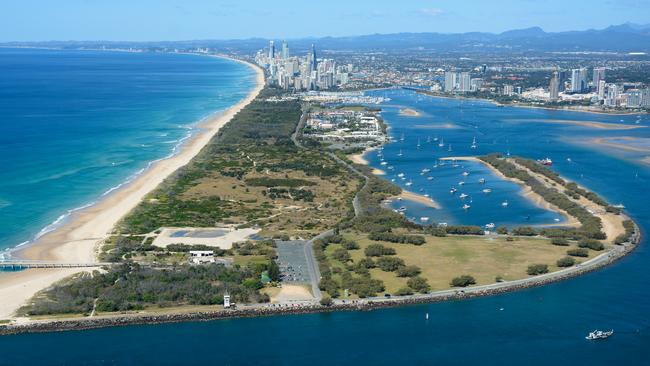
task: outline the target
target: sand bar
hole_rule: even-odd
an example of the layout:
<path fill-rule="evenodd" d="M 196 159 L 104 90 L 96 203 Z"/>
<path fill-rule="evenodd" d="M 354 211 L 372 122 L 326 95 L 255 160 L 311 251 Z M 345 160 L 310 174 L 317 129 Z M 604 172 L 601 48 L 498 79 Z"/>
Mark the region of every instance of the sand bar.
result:
<path fill-rule="evenodd" d="M 169 158 L 157 162 L 135 180 L 127 185 L 107 196 L 100 202 L 71 216 L 66 224 L 54 231 L 43 236 L 35 243 L 12 254 L 16 257 L 25 259 L 70 262 L 95 262 L 99 243 L 113 230 L 114 226 L 140 202 L 147 194 L 153 190 L 168 176 L 189 162 L 234 115 L 255 99 L 264 86 L 264 74 L 262 69 L 250 63 L 232 59 L 250 66 L 256 73 L 256 85 L 246 98 L 222 113 L 217 114 L 202 123 L 200 131 L 183 145 L 179 153 Z M 0 275 L 0 297 L 2 301 L 0 308 L 0 319 L 9 318 L 21 306 L 39 291 L 45 289 L 57 281 L 83 269 L 68 269 L 52 270 L 35 269 Z"/>
<path fill-rule="evenodd" d="M 403 190 L 401 194 L 397 197 L 407 200 L 419 203 L 431 208 L 439 209 L 441 206 L 434 200 L 432 198 L 405 190 Z"/>
<path fill-rule="evenodd" d="M 630 141 L 630 143 L 641 141 L 641 139 L 633 137 L 622 137 L 608 138 L 598 138 L 590 140 L 591 143 L 613 148 L 634 152 L 646 153 L 650 152 L 650 147 L 646 147 L 618 142 L 611 141 L 611 139 Z"/>
<path fill-rule="evenodd" d="M 421 116 L 421 112 L 411 108 L 400 108 L 399 113 L 400 115 L 404 116 L 413 117 L 417 117 Z"/>
<path fill-rule="evenodd" d="M 508 120 L 509 122 L 524 123 L 543 123 L 560 124 L 573 125 L 592 128 L 596 129 L 617 130 L 629 130 L 633 129 L 646 128 L 646 126 L 640 125 L 635 125 L 619 123 L 610 123 L 594 121 L 567 120 L 559 119 L 514 119 L 512 120 Z"/>

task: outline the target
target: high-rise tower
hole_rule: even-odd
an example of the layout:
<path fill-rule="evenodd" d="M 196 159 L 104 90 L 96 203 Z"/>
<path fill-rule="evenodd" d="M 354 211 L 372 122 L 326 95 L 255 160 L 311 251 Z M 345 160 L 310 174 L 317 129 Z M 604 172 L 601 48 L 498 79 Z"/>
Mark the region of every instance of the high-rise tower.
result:
<path fill-rule="evenodd" d="M 317 69 L 317 58 L 314 44 L 313 43 L 311 47 L 310 60 L 310 71 L 316 71 Z"/>
<path fill-rule="evenodd" d="M 283 41 L 282 44 L 281 55 L 282 59 L 288 59 L 289 57 L 289 50 L 288 43 L 285 41 Z"/>

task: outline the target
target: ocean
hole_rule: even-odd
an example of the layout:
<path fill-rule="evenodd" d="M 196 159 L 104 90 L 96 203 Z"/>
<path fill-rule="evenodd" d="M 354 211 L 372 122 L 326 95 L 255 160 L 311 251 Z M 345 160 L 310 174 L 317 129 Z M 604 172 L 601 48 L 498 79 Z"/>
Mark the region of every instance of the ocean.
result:
<path fill-rule="evenodd" d="M 198 131 L 197 124 L 204 118 L 232 106 L 245 97 L 255 84 L 255 76 L 248 66 L 225 59 L 178 54 L 26 49 L 7 49 L 0 49 L 0 160 L 3 168 L 0 172 L 0 251 L 27 243 L 60 225 L 71 212 L 91 204 L 133 178 L 154 161 L 173 154 L 187 137 Z"/>
<path fill-rule="evenodd" d="M 559 283 L 491 297 L 369 311 L 328 313 L 122 327 L 72 332 L 18 335 L 0 338 L 0 364 L 83 365 L 201 365 L 205 364 L 256 365 L 406 364 L 411 365 L 650 365 L 650 297 L 647 293 L 650 261 L 646 238 L 641 244 L 634 252 L 612 265 L 592 273 Z M 520 197 L 518 187 L 502 182 L 477 166 L 432 168 L 439 158 L 501 152 L 537 159 L 549 157 L 554 161 L 554 168 L 563 175 L 599 193 L 611 202 L 624 204 L 628 213 L 639 223 L 645 235 L 650 224 L 650 207 L 647 192 L 650 170 L 642 160 L 646 156 L 642 151 L 595 143 L 599 139 L 643 142 L 650 137 L 648 116 L 616 116 L 512 107 L 499 108 L 489 102 L 433 98 L 402 90 L 369 92 L 390 97 L 382 114 L 396 140 L 383 149 L 384 159 L 414 182 L 408 189 L 429 194 L 443 206 L 437 211 L 414 204 L 405 211 L 411 217 L 431 216 L 431 220 L 458 223 L 541 224 L 554 223 L 555 215 L 531 204 Z M 467 211 L 460 208 L 458 196 L 449 194 L 450 187 L 461 179 L 467 179 L 467 191 L 473 196 L 472 208 Z M 615 335 L 605 341 L 590 342 L 583 339 L 588 332 L 595 329 L 615 329 Z M 637 129 L 617 130 L 590 127 L 583 124 L 597 121 L 643 126 Z M 452 152 L 425 143 L 428 135 L 452 144 Z M 486 196 L 476 191 L 481 176 L 494 191 Z M 405 106 L 422 112 L 421 117 L 409 117 L 398 114 Z M 376 150 L 367 156 L 375 168 L 384 169 Z M 424 167 L 430 168 L 431 181 L 419 175 Z M 511 203 L 505 210 L 499 203 L 507 199 Z M 470 148 L 474 136 L 477 141 L 477 149 Z M 466 170 L 471 174 L 465 178 L 460 174 Z M 395 180 L 404 186 L 409 181 Z"/>

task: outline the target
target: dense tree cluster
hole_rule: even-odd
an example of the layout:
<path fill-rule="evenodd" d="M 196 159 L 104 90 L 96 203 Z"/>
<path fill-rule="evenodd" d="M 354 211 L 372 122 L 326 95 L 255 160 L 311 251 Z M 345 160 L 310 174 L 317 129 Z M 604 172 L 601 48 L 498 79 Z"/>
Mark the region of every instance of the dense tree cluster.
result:
<path fill-rule="evenodd" d="M 408 244 L 421 245 L 426 242 L 424 236 L 420 235 L 397 234 L 392 232 L 371 232 L 368 237 L 372 240 L 383 241 L 395 243 Z"/>
<path fill-rule="evenodd" d="M 96 311 L 110 312 L 142 309 L 147 306 L 155 306 L 166 307 L 190 304 L 201 305 L 223 304 L 223 293 L 227 290 L 234 302 L 268 301 L 268 297 L 257 292 L 261 287 L 260 274 L 268 269 L 272 263 L 268 263 L 246 267 L 227 268 L 219 264 L 196 266 L 183 266 L 167 269 L 157 269 L 126 263 L 113 267 L 106 273 L 95 272 L 92 276 L 72 280 L 47 290 L 44 298 L 22 310 L 30 315 L 77 313 L 90 313 L 96 300 Z"/>

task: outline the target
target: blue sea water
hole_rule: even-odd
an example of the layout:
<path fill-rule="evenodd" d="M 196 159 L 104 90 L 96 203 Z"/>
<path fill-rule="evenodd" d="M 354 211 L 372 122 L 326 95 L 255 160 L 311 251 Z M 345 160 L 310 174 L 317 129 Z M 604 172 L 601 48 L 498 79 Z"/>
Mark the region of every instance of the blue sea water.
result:
<path fill-rule="evenodd" d="M 148 166 L 149 162 L 171 155 L 189 134 L 197 132 L 196 125 L 201 119 L 230 106 L 244 98 L 254 85 L 256 75 L 246 66 L 229 60 L 191 55 L 87 51 L 23 49 L 0 49 L 0 194 L 0 251 L 31 240 L 62 221 L 70 211 L 96 201 L 104 194 L 123 183 Z"/>
<path fill-rule="evenodd" d="M 406 364 L 411 365 L 645 365 L 650 363 L 650 297 L 648 293 L 650 256 L 645 238 L 637 250 L 611 266 L 574 279 L 542 287 L 491 297 L 363 312 L 346 312 L 125 327 L 72 332 L 22 335 L 0 338 L 0 364 L 86 365 L 201 365 L 205 364 L 254 365 Z M 647 191 L 650 170 L 641 160 L 643 153 L 604 147 L 593 143 L 593 138 L 610 137 L 650 138 L 649 128 L 630 130 L 607 130 L 551 121 L 599 121 L 636 124 L 637 116 L 613 116 L 509 107 L 502 108 L 483 102 L 431 98 L 400 90 L 372 92 L 392 98 L 383 115 L 392 128 L 390 133 L 399 138 L 403 132 L 410 145 L 405 157 L 415 157 L 418 135 L 437 134 L 452 143 L 455 156 L 510 150 L 512 154 L 533 158 L 550 157 L 561 174 L 594 190 L 612 202 L 625 204 L 627 211 L 640 225 L 645 235 L 650 224 L 650 209 Z M 436 182 L 451 177 L 442 183 L 439 194 L 433 182 L 419 180 L 419 173 L 425 165 L 432 166 L 443 153 L 428 147 L 429 157 L 401 161 L 393 155 L 400 145 L 396 142 L 384 148 L 386 158 L 407 175 L 428 191 L 443 207 L 440 218 L 456 223 L 518 220 L 527 212 L 537 224 L 553 217 L 517 197 L 518 188 L 502 184 L 477 166 L 468 166 L 470 179 L 485 175 L 497 194 L 503 194 L 514 203 L 503 220 L 498 203 L 502 198 L 474 197 L 486 207 L 466 212 L 458 209 L 457 198 L 448 197 L 449 184 L 460 178 L 460 171 L 434 173 Z M 615 330 L 616 334 L 604 342 L 588 342 L 583 337 L 594 328 Z M 399 116 L 398 111 L 404 105 L 423 111 L 422 117 Z M 459 128 L 430 129 L 437 121 L 449 122 Z M 639 126 L 650 126 L 649 116 L 641 116 Z M 476 152 L 469 147 L 475 135 L 479 146 Z M 372 163 L 380 169 L 376 155 L 370 155 Z M 434 211 L 422 211 L 433 217 Z"/>

